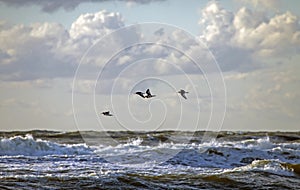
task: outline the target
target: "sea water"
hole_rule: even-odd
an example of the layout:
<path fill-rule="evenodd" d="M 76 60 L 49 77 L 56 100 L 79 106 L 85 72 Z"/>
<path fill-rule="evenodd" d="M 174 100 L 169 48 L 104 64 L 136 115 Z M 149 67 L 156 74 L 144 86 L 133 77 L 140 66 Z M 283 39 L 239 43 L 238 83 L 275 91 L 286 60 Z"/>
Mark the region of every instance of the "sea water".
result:
<path fill-rule="evenodd" d="M 0 189 L 299 189 L 300 185 L 300 132 L 219 132 L 208 142 L 202 142 L 203 132 L 181 132 L 171 131 L 149 132 L 76 132 L 38 131 L 26 131 L 24 132 L 0 132 Z M 96 143 L 86 143 L 84 136 L 94 139 L 102 139 Z M 110 145 L 111 140 L 105 140 L 109 137 L 113 138 L 116 142 Z M 187 141 L 186 136 L 192 137 Z"/>

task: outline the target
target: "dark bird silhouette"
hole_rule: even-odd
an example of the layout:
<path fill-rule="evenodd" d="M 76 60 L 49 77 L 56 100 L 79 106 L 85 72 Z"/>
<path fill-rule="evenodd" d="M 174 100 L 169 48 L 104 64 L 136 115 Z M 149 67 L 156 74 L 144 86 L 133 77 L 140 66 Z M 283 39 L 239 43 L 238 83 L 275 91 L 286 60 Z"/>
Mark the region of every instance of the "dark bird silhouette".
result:
<path fill-rule="evenodd" d="M 106 111 L 101 113 L 105 116 L 114 116 L 108 111 Z"/>
<path fill-rule="evenodd" d="M 182 97 L 186 99 L 187 99 L 186 95 L 185 94 L 189 92 L 185 92 L 187 91 L 180 89 L 182 90 L 178 91 L 179 95 L 180 93 Z"/>
<path fill-rule="evenodd" d="M 149 88 L 148 90 L 147 88 L 146 93 L 144 93 L 139 91 L 134 94 L 136 94 L 142 97 L 143 98 L 151 98 L 156 96 L 157 95 L 152 95 Z"/>
<path fill-rule="evenodd" d="M 145 97 L 143 92 L 137 92 L 134 94 L 136 94 L 142 97 L 142 98 L 146 98 Z"/>

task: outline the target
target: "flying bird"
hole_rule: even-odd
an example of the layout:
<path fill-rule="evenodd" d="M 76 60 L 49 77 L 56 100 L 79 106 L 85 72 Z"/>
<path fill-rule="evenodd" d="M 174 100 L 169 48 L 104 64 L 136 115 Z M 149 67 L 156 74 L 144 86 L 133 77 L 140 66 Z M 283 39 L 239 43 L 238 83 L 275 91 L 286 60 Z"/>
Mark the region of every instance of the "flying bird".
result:
<path fill-rule="evenodd" d="M 144 93 L 139 91 L 134 94 L 136 94 L 142 97 L 143 98 L 151 98 L 156 96 L 157 95 L 152 95 L 149 88 L 148 90 L 147 88 L 146 93 Z"/>
<path fill-rule="evenodd" d="M 185 94 L 189 92 L 185 92 L 187 91 L 181 89 L 181 90 L 177 92 L 184 98 L 187 99 L 186 95 Z"/>
<path fill-rule="evenodd" d="M 114 116 L 108 111 L 106 111 L 101 113 L 105 116 Z"/>

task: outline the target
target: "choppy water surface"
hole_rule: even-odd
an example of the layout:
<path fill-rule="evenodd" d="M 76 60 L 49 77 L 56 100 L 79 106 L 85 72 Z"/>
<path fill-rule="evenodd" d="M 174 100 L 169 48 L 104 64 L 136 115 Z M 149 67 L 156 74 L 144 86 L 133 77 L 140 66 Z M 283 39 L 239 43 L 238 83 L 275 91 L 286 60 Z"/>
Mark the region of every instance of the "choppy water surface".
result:
<path fill-rule="evenodd" d="M 74 132 L 28 131 L 26 132 L 0 132 L 0 189 L 34 189 L 38 188 L 45 189 L 103 189 L 299 189 L 300 185 L 300 132 L 220 132 L 215 140 L 208 142 L 202 142 L 203 132 L 194 133 L 169 131 L 161 132 L 108 132 L 109 136 L 116 140 L 117 144 L 110 144 L 103 132 Z M 90 138 L 101 139 L 101 141 L 93 144 L 87 143 L 81 138 L 82 134 Z M 187 144 L 185 139 L 187 135 L 193 137 Z M 156 158 L 169 158 L 163 161 Z"/>

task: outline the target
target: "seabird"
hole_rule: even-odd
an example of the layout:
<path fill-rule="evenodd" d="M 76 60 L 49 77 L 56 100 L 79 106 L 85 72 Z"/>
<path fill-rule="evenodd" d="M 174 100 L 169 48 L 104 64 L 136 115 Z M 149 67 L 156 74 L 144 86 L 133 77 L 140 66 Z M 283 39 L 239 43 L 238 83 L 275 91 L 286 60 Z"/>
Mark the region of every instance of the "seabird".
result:
<path fill-rule="evenodd" d="M 186 99 L 187 99 L 186 95 L 185 94 L 189 92 L 185 92 L 187 91 L 180 89 L 182 90 L 178 91 L 179 95 L 180 93 L 182 97 Z"/>
<path fill-rule="evenodd" d="M 151 98 L 156 96 L 157 95 L 152 95 L 149 88 L 148 90 L 147 88 L 146 93 L 144 93 L 139 91 L 134 94 L 136 94 L 142 97 L 143 98 Z"/>
<path fill-rule="evenodd" d="M 101 113 L 105 116 L 114 116 L 108 111 L 106 111 Z"/>

